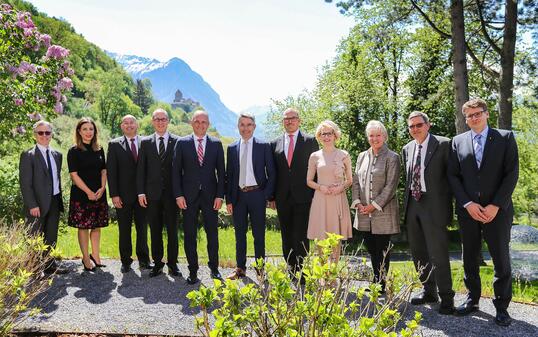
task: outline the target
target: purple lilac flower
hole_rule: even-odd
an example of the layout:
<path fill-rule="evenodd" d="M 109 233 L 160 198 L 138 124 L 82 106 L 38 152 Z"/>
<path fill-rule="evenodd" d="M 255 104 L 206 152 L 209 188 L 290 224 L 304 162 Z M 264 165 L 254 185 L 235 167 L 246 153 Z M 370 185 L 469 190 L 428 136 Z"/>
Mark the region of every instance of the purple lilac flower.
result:
<path fill-rule="evenodd" d="M 22 61 L 19 66 L 18 71 L 18 72 L 22 74 L 28 72 L 30 72 L 34 74 L 38 71 L 37 70 L 36 66 L 32 64 L 25 61 Z"/>
<path fill-rule="evenodd" d="M 46 53 L 46 57 L 57 59 L 62 59 L 68 56 L 69 54 L 69 50 L 57 45 L 53 45 L 48 48 L 48 49 Z"/>
<path fill-rule="evenodd" d="M 49 48 L 51 45 L 51 37 L 47 34 L 41 34 L 39 40 L 40 38 L 40 41 L 45 48 Z"/>
<path fill-rule="evenodd" d="M 24 134 L 26 131 L 24 127 L 22 126 L 18 126 L 16 129 L 17 134 Z"/>
<path fill-rule="evenodd" d="M 28 28 L 35 28 L 35 26 L 27 12 L 23 12 L 21 13 L 17 13 L 17 19 L 16 26 L 23 29 Z"/>
<path fill-rule="evenodd" d="M 63 104 L 61 102 L 57 102 L 54 107 L 54 111 L 60 114 L 63 113 Z"/>
<path fill-rule="evenodd" d="M 16 98 L 13 100 L 15 105 L 18 106 L 24 105 L 22 104 L 24 103 L 23 100 L 21 98 Z"/>
<path fill-rule="evenodd" d="M 0 9 L 3 11 L 7 12 L 11 10 L 13 8 L 8 4 L 2 4 L 1 6 L 0 4 Z"/>
<path fill-rule="evenodd" d="M 59 80 L 57 85 L 58 87 L 61 91 L 66 90 L 70 90 L 73 86 L 72 80 L 70 79 L 71 78 L 65 77 Z"/>
<path fill-rule="evenodd" d="M 41 105 L 45 104 L 46 103 L 46 99 L 38 97 L 36 99 L 36 103 L 40 104 Z"/>
<path fill-rule="evenodd" d="M 57 100 L 55 101 L 60 101 L 61 99 L 61 92 L 58 86 L 58 85 L 54 87 L 53 87 L 51 92 L 52 96 Z"/>
<path fill-rule="evenodd" d="M 30 120 L 31 121 L 38 121 L 42 119 L 42 115 L 37 112 L 33 112 L 35 113 L 27 114 L 27 116 Z"/>

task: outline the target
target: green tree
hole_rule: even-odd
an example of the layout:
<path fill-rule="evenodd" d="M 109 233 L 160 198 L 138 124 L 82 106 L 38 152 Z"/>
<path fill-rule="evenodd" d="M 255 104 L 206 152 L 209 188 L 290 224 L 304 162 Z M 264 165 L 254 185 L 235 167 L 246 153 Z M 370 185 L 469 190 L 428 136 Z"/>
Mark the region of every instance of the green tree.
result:
<path fill-rule="evenodd" d="M 140 107 L 143 114 L 147 114 L 149 108 L 154 101 L 151 90 L 152 86 L 151 85 L 151 81 L 148 79 L 136 79 L 136 86 L 133 97 L 133 102 Z"/>

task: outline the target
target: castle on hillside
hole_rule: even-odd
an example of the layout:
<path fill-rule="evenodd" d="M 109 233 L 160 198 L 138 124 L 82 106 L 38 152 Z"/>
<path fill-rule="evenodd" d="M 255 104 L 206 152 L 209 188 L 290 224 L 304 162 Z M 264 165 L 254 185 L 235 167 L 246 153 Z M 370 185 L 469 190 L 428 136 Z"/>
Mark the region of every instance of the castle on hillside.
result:
<path fill-rule="evenodd" d="M 175 109 L 175 108 L 179 108 L 183 109 L 187 113 L 192 111 L 196 107 L 200 106 L 200 103 L 189 98 L 184 98 L 182 92 L 178 89 L 175 93 L 175 97 L 173 102 L 171 103 L 171 107 Z"/>

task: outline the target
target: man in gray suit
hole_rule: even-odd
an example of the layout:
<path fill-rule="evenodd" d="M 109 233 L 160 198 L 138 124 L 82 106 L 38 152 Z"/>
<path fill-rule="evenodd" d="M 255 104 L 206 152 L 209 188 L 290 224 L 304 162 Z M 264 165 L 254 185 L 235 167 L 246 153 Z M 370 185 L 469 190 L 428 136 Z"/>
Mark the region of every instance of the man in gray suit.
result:
<path fill-rule="evenodd" d="M 405 220 L 408 232 L 410 247 L 416 269 L 421 272 L 420 277 L 424 289 L 419 295 L 411 299 L 411 303 L 417 305 L 438 302 L 438 294 L 441 298 L 439 314 L 452 314 L 454 310 L 454 296 L 448 252 L 448 235 L 447 226 L 451 223 L 452 215 L 452 201 L 448 179 L 446 174 L 450 149 L 450 139 L 434 135 L 429 133 L 430 125 L 428 116 L 424 113 L 416 111 L 411 113 L 407 120 L 409 132 L 414 140 L 405 145 L 402 152 L 403 163 L 406 168 L 406 185 L 404 199 Z"/>
<path fill-rule="evenodd" d="M 31 225 L 31 232 L 43 235 L 45 243 L 51 248 L 56 246 L 58 231 L 59 216 L 63 209 L 63 204 L 61 190 L 61 178 L 62 154 L 49 146 L 52 138 L 52 125 L 48 122 L 41 120 L 34 124 L 33 129 L 34 136 L 37 144 L 33 147 L 23 152 L 20 157 L 19 170 L 19 178 L 27 224 Z M 44 271 L 47 274 L 68 272 L 58 267 L 54 259 L 49 258 Z"/>

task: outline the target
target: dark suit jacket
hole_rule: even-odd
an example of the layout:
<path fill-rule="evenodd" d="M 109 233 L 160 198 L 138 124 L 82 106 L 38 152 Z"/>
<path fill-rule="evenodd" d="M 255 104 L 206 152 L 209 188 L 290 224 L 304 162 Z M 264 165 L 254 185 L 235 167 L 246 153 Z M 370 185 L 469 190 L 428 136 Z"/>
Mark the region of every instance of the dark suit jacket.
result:
<path fill-rule="evenodd" d="M 426 208 L 430 209 L 433 216 L 433 220 L 442 226 L 446 226 L 451 223 L 453 210 L 452 205 L 452 196 L 450 187 L 447 176 L 447 169 L 450 151 L 450 139 L 443 137 L 430 134 L 430 138 L 428 142 L 428 148 L 422 154 L 425 166 L 424 177 L 428 195 L 432 195 L 434 197 L 424 199 Z M 405 165 L 406 179 L 404 199 L 404 211 L 406 215 L 412 181 L 414 152 L 416 148 L 415 141 L 411 141 L 403 147 L 402 154 L 403 165 Z"/>
<path fill-rule="evenodd" d="M 292 158 L 291 167 L 289 167 L 286 157 L 287 149 L 284 148 L 285 140 L 284 142 L 285 135 L 280 136 L 271 142 L 271 146 L 277 174 L 275 190 L 275 198 L 277 202 L 281 203 L 285 201 L 290 192 L 295 203 L 311 203 L 315 191 L 306 185 L 306 178 L 310 154 L 320 149 L 315 138 L 299 131 Z"/>
<path fill-rule="evenodd" d="M 203 165 L 199 166 L 198 156 L 196 148 L 198 144 L 193 135 L 189 135 L 178 140 L 175 149 L 172 176 L 174 198 L 184 196 L 188 202 L 195 199 L 201 193 L 212 203 L 215 197 L 224 198 L 225 180 L 224 182 L 225 173 L 224 154 L 222 144 L 220 140 L 208 135 L 204 155 Z"/>
<path fill-rule="evenodd" d="M 275 168 L 270 144 L 264 142 L 259 140 L 254 137 L 253 141 L 252 158 L 253 171 L 258 186 L 263 190 L 266 200 L 272 200 L 273 196 L 276 178 Z M 240 140 L 233 142 L 228 148 L 227 153 L 226 178 L 226 203 L 235 205 L 237 201 L 239 189 L 239 184 L 240 162 L 239 158 L 240 148 Z"/>
<path fill-rule="evenodd" d="M 138 194 L 145 194 L 148 200 L 159 200 L 164 197 L 169 198 L 173 198 L 171 171 L 174 148 L 178 139 L 176 135 L 169 133 L 169 137 L 164 159 L 162 163 L 159 157 L 157 147 L 158 140 L 155 134 L 144 137 L 141 141 L 138 160 L 136 185 Z"/>
<path fill-rule="evenodd" d="M 137 189 L 136 184 L 137 164 L 132 155 L 129 142 L 125 136 L 121 136 L 110 141 L 108 146 L 107 159 L 107 175 L 110 197 L 114 197 L 118 196 L 126 203 L 132 203 L 137 201 Z M 140 141 L 141 137 L 138 137 L 138 147 L 140 150 Z"/>
<path fill-rule="evenodd" d="M 30 216 L 29 209 L 39 207 L 42 216 L 48 212 L 50 207 L 52 196 L 52 188 L 53 181 L 49 175 L 47 166 L 45 159 L 36 145 L 27 151 L 22 152 L 19 164 L 19 181 L 23 199 L 25 215 Z M 57 170 L 56 174 L 58 175 L 60 190 L 60 200 L 62 200 L 61 195 L 61 176 L 62 154 L 51 148 L 51 154 L 55 161 Z M 63 211 L 63 202 L 60 202 L 60 211 Z"/>
<path fill-rule="evenodd" d="M 486 206 L 490 204 L 496 205 L 512 219 L 514 213 L 511 195 L 517 183 L 519 170 L 518 163 L 518 149 L 513 133 L 506 130 L 494 129 L 490 127 L 488 132 L 480 168 L 477 167 L 470 131 L 461 134 L 453 138 L 451 155 L 449 161 L 448 178 L 456 199 L 457 206 L 456 211 L 458 216 L 471 217 L 463 206 L 470 201 Z"/>

